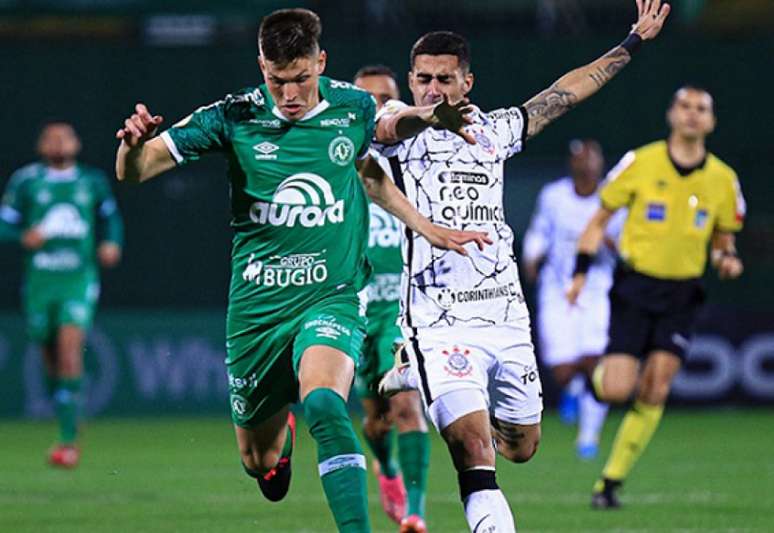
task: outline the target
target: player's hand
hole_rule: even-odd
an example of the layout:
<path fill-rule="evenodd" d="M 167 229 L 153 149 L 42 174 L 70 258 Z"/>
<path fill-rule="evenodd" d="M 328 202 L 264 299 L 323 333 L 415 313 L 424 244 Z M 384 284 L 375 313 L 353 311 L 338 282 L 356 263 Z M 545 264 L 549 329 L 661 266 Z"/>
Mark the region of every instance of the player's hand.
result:
<path fill-rule="evenodd" d="M 636 0 L 638 11 L 638 20 L 632 27 L 632 32 L 637 34 L 641 37 L 643 41 L 655 38 L 661 30 L 666 19 L 669 14 L 671 9 L 670 5 L 659 0 Z"/>
<path fill-rule="evenodd" d="M 737 256 L 727 255 L 721 258 L 717 264 L 718 275 L 720 279 L 736 279 L 741 275 L 744 269 L 742 261 Z"/>
<path fill-rule="evenodd" d="M 21 237 L 21 243 L 24 248 L 32 251 L 40 249 L 45 244 L 46 240 L 41 230 L 37 227 L 32 227 L 24 232 Z"/>
<path fill-rule="evenodd" d="M 570 305 L 575 305 L 582 290 L 585 285 L 586 281 L 586 274 L 579 273 L 574 275 L 571 281 L 570 285 L 566 291 L 565 295 L 567 300 Z"/>
<path fill-rule="evenodd" d="M 97 248 L 97 255 L 101 265 L 106 268 L 110 268 L 116 266 L 119 262 L 121 258 L 121 249 L 117 244 L 110 242 L 104 242 Z"/>
<path fill-rule="evenodd" d="M 445 129 L 457 134 L 465 140 L 468 144 L 475 145 L 476 143 L 474 136 L 464 130 L 465 126 L 472 124 L 472 119 L 470 115 L 474 109 L 467 98 L 463 98 L 458 104 L 450 105 L 447 95 L 443 95 L 443 100 L 433 107 L 431 122 L 432 127 L 439 129 Z"/>
<path fill-rule="evenodd" d="M 124 122 L 124 126 L 116 132 L 116 138 L 123 141 L 130 147 L 135 147 L 145 142 L 156 135 L 158 128 L 163 123 L 163 117 L 159 115 L 151 115 L 144 104 L 138 103 L 135 107 L 135 112 L 128 118 Z"/>
<path fill-rule="evenodd" d="M 463 246 L 468 243 L 474 242 L 480 250 L 483 250 L 486 244 L 492 244 L 493 242 L 485 232 L 455 230 L 436 225 L 432 225 L 431 231 L 424 237 L 435 247 L 448 250 L 452 250 L 464 256 L 469 255 Z"/>

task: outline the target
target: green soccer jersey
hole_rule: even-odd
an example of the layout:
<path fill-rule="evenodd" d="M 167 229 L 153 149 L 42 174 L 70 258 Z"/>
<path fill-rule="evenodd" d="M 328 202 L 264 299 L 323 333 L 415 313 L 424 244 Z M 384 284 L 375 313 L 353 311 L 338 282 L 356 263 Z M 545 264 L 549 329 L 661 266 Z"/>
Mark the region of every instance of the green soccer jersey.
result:
<path fill-rule="evenodd" d="M 204 153 L 214 151 L 223 153 L 227 160 L 231 192 L 232 224 L 235 230 L 232 252 L 232 270 L 227 331 L 229 341 L 264 325 L 275 324 L 294 316 L 314 302 L 345 288 L 360 290 L 368 279 L 369 269 L 365 256 L 368 233 L 368 202 L 355 167 L 355 159 L 365 154 L 373 136 L 375 105 L 370 95 L 348 83 L 320 77 L 320 103 L 300 120 L 292 122 L 283 117 L 265 86 L 241 91 L 196 111 L 189 117 L 162 134 L 162 138 L 178 165 L 194 160 Z M 230 359 L 244 355 L 228 353 Z"/>
<path fill-rule="evenodd" d="M 112 241 L 120 246 L 122 242 L 123 225 L 110 187 L 102 171 L 79 164 L 65 170 L 56 170 L 38 162 L 21 168 L 10 179 L 0 206 L 0 235 L 6 239 L 18 240 L 25 230 L 37 226 L 46 241 L 40 249 L 25 252 L 25 274 L 27 290 L 33 290 L 37 287 L 45 291 L 51 291 L 68 280 L 96 279 L 98 271 L 95 250 L 97 240 Z"/>
<path fill-rule="evenodd" d="M 401 225 L 400 221 L 377 205 L 372 203 L 370 207 L 370 230 L 367 255 L 369 260 L 373 266 L 374 276 L 367 288 L 368 310 L 368 319 L 383 318 L 395 322 L 397 316 L 400 297 L 400 279 L 403 263 L 400 247 L 401 233 Z"/>

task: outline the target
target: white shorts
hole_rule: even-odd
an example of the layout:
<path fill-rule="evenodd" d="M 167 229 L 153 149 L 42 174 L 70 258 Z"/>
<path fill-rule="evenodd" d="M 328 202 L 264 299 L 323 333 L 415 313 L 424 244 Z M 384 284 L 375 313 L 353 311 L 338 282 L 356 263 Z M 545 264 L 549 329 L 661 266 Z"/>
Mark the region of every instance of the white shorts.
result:
<path fill-rule="evenodd" d="M 610 311 L 609 301 L 607 293 L 602 291 L 583 291 L 576 305 L 572 306 L 567 302 L 563 289 L 542 289 L 538 303 L 538 330 L 541 352 L 541 359 L 548 367 L 575 362 L 584 356 L 603 355 L 608 341 L 608 330 Z"/>
<path fill-rule="evenodd" d="M 516 322 L 502 325 L 479 327 L 443 327 L 404 329 L 404 336 L 408 341 L 406 346 L 412 367 L 418 378 L 419 391 L 428 414 L 439 431 L 468 413 L 484 409 L 498 420 L 515 424 L 530 425 L 540 423 L 542 408 L 542 388 L 530 333 L 529 317 L 525 317 Z"/>

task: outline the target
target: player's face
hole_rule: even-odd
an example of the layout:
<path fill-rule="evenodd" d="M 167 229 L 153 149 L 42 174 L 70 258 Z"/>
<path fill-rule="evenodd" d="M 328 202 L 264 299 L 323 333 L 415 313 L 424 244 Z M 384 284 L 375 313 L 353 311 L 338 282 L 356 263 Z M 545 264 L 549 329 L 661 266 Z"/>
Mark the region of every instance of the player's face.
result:
<path fill-rule="evenodd" d="M 378 74 L 359 77 L 353 82 L 356 86 L 369 92 L 376 99 L 377 111 L 388 101 L 399 98 L 399 92 L 394 79 L 387 75 Z"/>
<path fill-rule="evenodd" d="M 41 133 L 38 142 L 38 152 L 43 159 L 50 165 L 57 167 L 64 166 L 68 166 L 73 163 L 81 148 L 81 143 L 75 131 L 69 124 L 63 123 L 53 123 L 46 126 Z"/>
<path fill-rule="evenodd" d="M 413 97 L 415 106 L 432 105 L 442 101 L 444 94 L 452 105 L 461 101 L 472 88 L 473 82 L 473 73 L 463 71 L 456 56 L 452 55 L 432 55 L 420 54 L 415 57 L 412 69 L 409 73 L 409 84 Z"/>
<path fill-rule="evenodd" d="M 326 54 L 323 50 L 317 54 L 298 58 L 288 64 L 281 67 L 269 60 L 259 57 L 259 64 L 269 91 L 281 113 L 288 119 L 292 121 L 299 120 L 319 103 L 319 76 L 323 73 L 326 63 Z"/>
<path fill-rule="evenodd" d="M 577 180 L 597 182 L 601 176 L 604 166 L 604 159 L 600 151 L 590 145 L 584 143 L 579 146 L 578 149 L 573 151 L 570 157 L 570 168 L 573 178 Z"/>
<path fill-rule="evenodd" d="M 682 89 L 676 95 L 674 101 L 667 114 L 667 118 L 674 134 L 689 140 L 701 140 L 713 131 L 715 126 L 715 117 L 713 107 L 713 101 L 711 95 L 703 91 L 690 89 Z"/>

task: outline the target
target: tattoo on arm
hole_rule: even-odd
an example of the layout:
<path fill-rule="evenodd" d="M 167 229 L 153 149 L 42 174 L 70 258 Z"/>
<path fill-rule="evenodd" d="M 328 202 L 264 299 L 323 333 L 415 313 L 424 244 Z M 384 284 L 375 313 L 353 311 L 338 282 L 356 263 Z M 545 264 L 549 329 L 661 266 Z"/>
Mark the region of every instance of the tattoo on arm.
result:
<path fill-rule="evenodd" d="M 619 46 L 614 48 L 593 62 L 570 72 L 558 80 L 554 84 L 531 99 L 524 104 L 528 117 L 528 128 L 527 137 L 530 138 L 541 132 L 546 126 L 564 114 L 576 105 L 595 93 L 612 79 L 631 59 L 630 54 L 623 48 Z"/>

